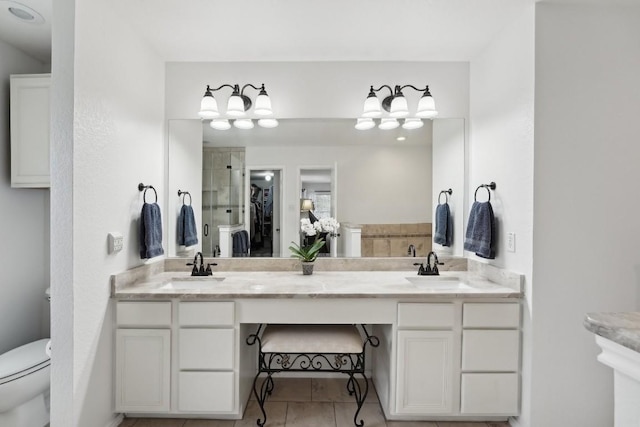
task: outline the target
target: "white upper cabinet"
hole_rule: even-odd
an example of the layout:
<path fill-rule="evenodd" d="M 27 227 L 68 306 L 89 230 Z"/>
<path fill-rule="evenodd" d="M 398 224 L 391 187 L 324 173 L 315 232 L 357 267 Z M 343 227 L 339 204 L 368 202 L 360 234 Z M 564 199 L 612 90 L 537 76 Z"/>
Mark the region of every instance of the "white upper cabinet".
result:
<path fill-rule="evenodd" d="M 50 188 L 50 167 L 49 163 L 50 155 L 50 74 L 39 74 L 35 75 L 10 75 L 10 119 L 11 141 L 11 187 L 38 188 Z"/>

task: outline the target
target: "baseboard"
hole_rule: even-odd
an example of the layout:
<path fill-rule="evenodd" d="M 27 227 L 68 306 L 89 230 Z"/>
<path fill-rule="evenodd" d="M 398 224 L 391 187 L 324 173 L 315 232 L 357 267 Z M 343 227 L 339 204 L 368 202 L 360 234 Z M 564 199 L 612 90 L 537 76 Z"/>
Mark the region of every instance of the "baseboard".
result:
<path fill-rule="evenodd" d="M 123 414 L 117 414 L 115 418 L 114 418 L 109 422 L 104 426 L 106 427 L 118 427 L 122 422 L 124 418 Z"/>

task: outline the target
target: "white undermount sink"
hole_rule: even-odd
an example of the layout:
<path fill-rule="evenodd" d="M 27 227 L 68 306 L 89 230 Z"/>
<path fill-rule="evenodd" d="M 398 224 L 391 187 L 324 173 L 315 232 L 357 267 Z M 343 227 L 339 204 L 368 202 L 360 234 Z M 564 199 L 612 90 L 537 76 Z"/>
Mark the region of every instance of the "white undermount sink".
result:
<path fill-rule="evenodd" d="M 456 276 L 443 276 L 439 275 L 429 276 L 417 276 L 406 277 L 406 280 L 413 284 L 422 288 L 427 288 L 441 290 L 454 290 L 471 289 L 470 286 L 461 282 L 460 277 Z"/>
<path fill-rule="evenodd" d="M 215 276 L 192 276 L 188 277 L 173 278 L 164 284 L 159 288 L 163 289 L 195 289 L 206 288 L 215 286 L 225 279 L 225 277 Z"/>

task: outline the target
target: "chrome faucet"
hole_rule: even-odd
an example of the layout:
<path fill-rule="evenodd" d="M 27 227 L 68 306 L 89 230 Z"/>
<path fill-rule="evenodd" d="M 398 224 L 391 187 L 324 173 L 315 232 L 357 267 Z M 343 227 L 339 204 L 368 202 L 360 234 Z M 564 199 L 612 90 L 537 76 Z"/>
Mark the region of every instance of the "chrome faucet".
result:
<path fill-rule="evenodd" d="M 191 276 L 207 276 L 212 275 L 212 271 L 211 266 L 216 266 L 216 263 L 207 263 L 206 269 L 204 266 L 204 261 L 202 252 L 197 252 L 194 258 L 193 263 L 187 263 L 186 266 L 193 266 L 192 273 L 191 271 Z M 200 258 L 199 263 L 198 262 L 198 257 Z"/>
<path fill-rule="evenodd" d="M 414 245 L 412 244 L 411 243 L 408 247 L 408 251 L 407 252 L 409 256 L 415 257 L 416 255 L 416 249 Z"/>

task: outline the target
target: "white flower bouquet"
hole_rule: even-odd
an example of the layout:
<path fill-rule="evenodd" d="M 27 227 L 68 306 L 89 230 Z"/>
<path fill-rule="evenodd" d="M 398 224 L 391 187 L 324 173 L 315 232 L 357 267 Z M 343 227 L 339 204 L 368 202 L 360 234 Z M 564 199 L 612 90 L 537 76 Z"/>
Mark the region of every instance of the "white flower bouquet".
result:
<path fill-rule="evenodd" d="M 301 247 L 293 241 L 289 249 L 294 257 L 306 262 L 313 262 L 317 258 L 318 254 L 326 242 L 320 235 L 325 232 L 327 236 L 336 237 L 340 225 L 334 218 L 328 217 L 330 218 L 322 218 L 313 223 L 307 218 L 301 219 L 301 230 L 306 236 L 310 237 L 315 236 L 313 244 Z"/>

